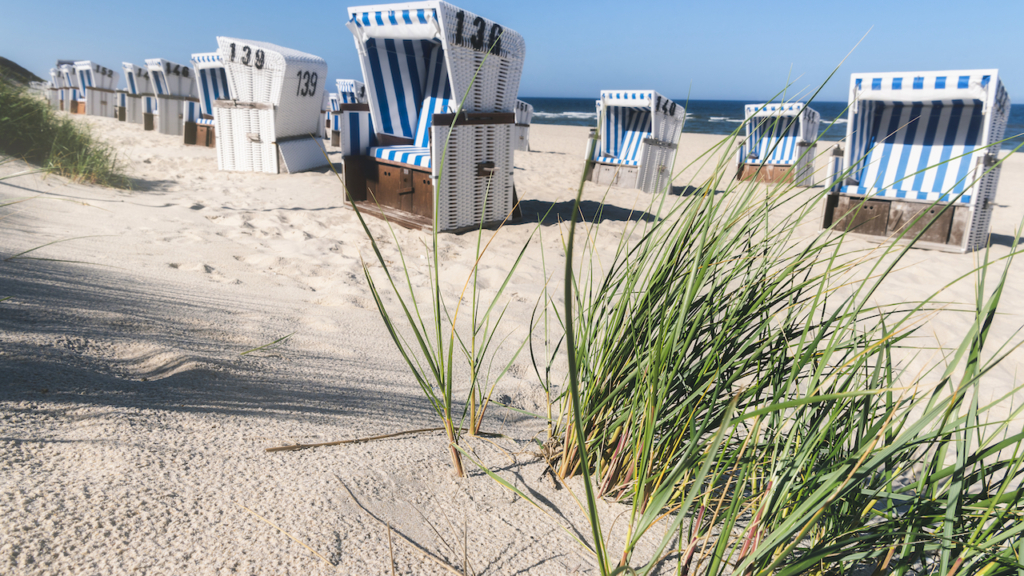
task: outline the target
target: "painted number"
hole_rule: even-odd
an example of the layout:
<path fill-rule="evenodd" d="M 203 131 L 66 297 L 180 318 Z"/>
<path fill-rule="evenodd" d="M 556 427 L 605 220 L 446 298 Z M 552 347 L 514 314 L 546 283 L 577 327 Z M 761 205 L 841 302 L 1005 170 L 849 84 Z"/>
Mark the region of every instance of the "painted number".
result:
<path fill-rule="evenodd" d="M 298 77 L 297 96 L 314 96 L 316 92 L 318 77 L 317 73 L 306 71 L 300 71 L 297 72 Z"/>
<path fill-rule="evenodd" d="M 172 69 L 171 63 L 167 62 L 169 63 L 165 63 L 165 71 L 166 75 L 174 75 L 181 76 L 187 78 L 189 77 L 189 67 L 183 67 L 180 65 L 174 65 Z"/>
<path fill-rule="evenodd" d="M 677 104 L 669 99 L 663 99 L 658 95 L 655 108 L 660 110 L 666 114 L 670 116 L 674 116 L 677 109 Z"/>
<path fill-rule="evenodd" d="M 254 54 L 251 46 L 243 45 L 240 50 L 244 54 L 240 61 L 241 64 L 248 66 L 253 66 L 258 69 L 263 69 L 265 62 L 265 52 L 261 49 L 257 49 Z M 229 44 L 230 50 L 230 54 L 229 61 L 234 62 L 236 58 L 236 43 Z"/>
<path fill-rule="evenodd" d="M 472 36 L 468 39 L 468 43 L 474 50 L 500 52 L 501 48 L 501 36 L 503 32 L 503 28 L 499 25 L 495 23 L 491 25 L 489 34 L 487 28 L 487 22 L 481 17 L 476 17 L 471 24 L 477 28 Z M 466 45 L 466 39 L 464 34 L 466 16 L 465 12 L 460 10 L 456 14 L 455 43 L 459 45 Z M 485 45 L 485 37 L 488 39 Z"/>

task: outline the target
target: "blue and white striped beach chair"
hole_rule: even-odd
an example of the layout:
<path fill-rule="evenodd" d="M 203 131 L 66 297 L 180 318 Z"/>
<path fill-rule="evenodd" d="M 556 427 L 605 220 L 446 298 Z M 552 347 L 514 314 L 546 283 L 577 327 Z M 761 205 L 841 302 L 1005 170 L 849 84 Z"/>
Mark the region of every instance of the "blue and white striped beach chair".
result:
<path fill-rule="evenodd" d="M 152 85 L 148 68 L 137 66 L 127 62 L 122 62 L 122 70 L 124 75 L 126 88 L 123 96 L 124 116 L 125 121 L 130 123 L 143 124 L 145 130 L 153 130 L 155 126 L 155 115 L 158 111 L 154 90 Z"/>
<path fill-rule="evenodd" d="M 188 102 L 198 102 L 198 92 L 193 71 L 187 66 L 183 66 L 165 59 L 146 59 L 146 66 L 149 71 L 152 84 L 155 90 L 157 106 L 156 115 L 156 128 L 159 133 L 176 136 L 182 135 L 184 119 Z"/>
<path fill-rule="evenodd" d="M 534 110 L 532 105 L 521 100 L 516 100 L 516 109 L 515 149 L 519 151 L 530 151 L 529 140 L 530 127 Z"/>
<path fill-rule="evenodd" d="M 231 100 L 226 71 L 218 51 L 210 53 L 192 54 L 191 62 L 196 75 L 196 82 L 198 93 L 198 102 L 186 102 L 183 121 L 184 144 L 189 145 L 197 145 L 215 148 L 216 140 L 214 114 L 214 103 L 219 100 Z"/>
<path fill-rule="evenodd" d="M 332 147 L 343 147 L 343 155 L 347 154 L 348 147 L 343 144 L 342 127 L 349 128 L 346 119 L 338 116 L 339 112 L 346 111 L 369 112 L 369 108 L 366 88 L 364 83 L 357 80 L 347 79 L 336 79 L 336 86 L 337 92 L 331 94 L 330 107 L 327 113 L 325 137 L 330 138 Z"/>
<path fill-rule="evenodd" d="M 588 164 L 588 178 L 596 183 L 638 189 L 648 193 L 668 191 L 678 143 L 685 116 L 684 108 L 654 91 L 632 91 L 613 90 L 602 91 L 597 106 L 599 128 L 594 132 L 598 138 Z"/>
<path fill-rule="evenodd" d="M 823 225 L 879 238 L 894 237 L 906 231 L 905 238 L 912 238 L 924 229 L 918 246 L 965 252 L 986 246 L 999 172 L 996 161 L 1010 111 L 1010 100 L 996 70 L 985 70 L 852 74 L 846 146 L 841 172 L 834 170 Z"/>
<path fill-rule="evenodd" d="M 218 166 L 222 170 L 263 172 L 272 174 L 302 172 L 328 164 L 322 139 L 316 137 L 322 130 L 321 118 L 327 74 L 327 63 L 320 57 L 267 43 L 218 36 L 218 51 L 226 71 L 231 100 L 214 100 L 213 106 L 217 137 Z"/>
<path fill-rule="evenodd" d="M 76 71 L 74 63 L 58 65 L 58 69 L 63 80 L 65 109 L 72 114 L 85 114 L 85 103 L 84 96 L 80 90 Z"/>
<path fill-rule="evenodd" d="M 745 106 L 745 137 L 740 145 L 737 157 L 737 180 L 755 180 L 768 183 L 791 182 L 801 186 L 814 186 L 814 161 L 820 116 L 818 112 L 800 102 L 749 104 Z"/>
<path fill-rule="evenodd" d="M 525 52 L 525 43 L 517 32 L 444 2 L 430 1 L 349 8 L 348 27 L 354 35 L 369 101 L 369 112 L 339 111 L 347 191 L 371 212 L 391 210 L 392 220 L 414 227 L 434 226 L 440 232 L 502 222 L 514 211 L 513 171 L 515 103 Z M 399 221 L 397 211 L 404 213 Z"/>
<path fill-rule="evenodd" d="M 76 61 L 74 65 L 79 85 L 85 104 L 85 113 L 89 115 L 113 118 L 116 114 L 114 94 L 120 79 L 120 74 L 113 70 L 89 61 Z"/>

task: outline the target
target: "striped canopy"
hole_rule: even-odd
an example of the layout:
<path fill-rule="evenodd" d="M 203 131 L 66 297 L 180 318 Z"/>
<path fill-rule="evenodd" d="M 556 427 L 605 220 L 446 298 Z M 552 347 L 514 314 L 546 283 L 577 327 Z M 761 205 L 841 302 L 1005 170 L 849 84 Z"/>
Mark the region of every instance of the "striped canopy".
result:
<path fill-rule="evenodd" d="M 124 73 L 128 93 L 133 95 L 148 94 L 153 93 L 153 89 L 151 85 L 148 69 L 136 66 L 128 62 L 122 62 L 122 69 Z"/>
<path fill-rule="evenodd" d="M 195 83 L 192 71 L 186 66 L 182 66 L 168 60 L 160 58 L 146 60 L 146 65 L 149 71 L 151 79 L 158 96 L 170 95 L 175 96 L 194 97 L 196 93 Z M 170 75 L 166 72 L 171 69 Z"/>
<path fill-rule="evenodd" d="M 60 72 L 64 82 L 64 86 L 70 89 L 69 100 L 74 101 L 81 100 L 84 95 L 77 89 L 80 87 L 74 64 L 70 65 L 64 65 L 60 66 Z"/>
<path fill-rule="evenodd" d="M 974 197 L 972 193 L 973 168 L 988 151 L 987 146 L 1001 137 L 1002 128 L 994 134 L 994 117 L 1005 117 L 1010 102 L 995 70 L 963 71 L 872 74 L 854 74 L 851 79 L 851 116 L 848 124 L 846 166 L 853 166 L 841 191 L 845 193 L 926 201 L 955 201 L 962 204 L 971 204 Z"/>
<path fill-rule="evenodd" d="M 218 52 L 194 54 L 190 57 L 198 78 L 196 79 L 201 107 L 201 113 L 213 117 L 213 102 L 217 100 L 227 100 L 231 99 L 226 72 Z"/>
<path fill-rule="evenodd" d="M 791 165 L 797 162 L 802 152 L 800 143 L 812 143 L 817 139 L 820 116 L 818 112 L 800 102 L 772 103 L 751 104 L 745 105 L 745 125 L 746 137 L 739 151 L 739 163 L 754 164 Z"/>

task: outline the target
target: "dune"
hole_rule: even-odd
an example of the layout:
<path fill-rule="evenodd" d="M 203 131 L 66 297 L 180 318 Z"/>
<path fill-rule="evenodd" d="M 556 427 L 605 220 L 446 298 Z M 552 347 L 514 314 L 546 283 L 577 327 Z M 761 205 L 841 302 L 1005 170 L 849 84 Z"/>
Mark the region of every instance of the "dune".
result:
<path fill-rule="evenodd" d="M 0 572 L 26 574 L 102 573 L 233 574 L 390 574 L 387 525 L 419 546 L 393 540 L 398 573 L 438 574 L 438 560 L 482 574 L 594 574 L 593 558 L 572 539 L 589 535 L 586 517 L 567 489 L 558 489 L 547 479 L 534 439 L 544 440 L 545 422 L 505 408 L 491 407 L 483 430 L 503 435 L 493 440 L 467 438 L 465 447 L 515 485 L 543 502 L 569 533 L 469 464 L 466 478 L 454 478 L 441 431 L 292 452 L 264 452 L 267 447 L 360 438 L 438 425 L 382 323 L 362 271 L 365 263 L 375 270 L 375 258 L 335 175 L 328 171 L 283 175 L 218 172 L 215 151 L 107 119 L 79 118 L 123 155 L 136 190 L 120 191 L 31 174 L 0 180 L 0 204 L 24 199 L 0 210 L 0 318 Z M 494 292 L 525 241 L 533 239 L 507 293 L 511 301 L 507 331 L 525 337 L 535 303 L 544 289 L 560 292 L 563 236 L 581 174 L 588 128 L 534 124 L 530 152 L 516 152 L 516 184 L 524 216 L 500 230 L 481 264 L 481 289 Z M 593 250 L 610 257 L 619 239 L 652 218 L 649 195 L 587 183 L 581 210 L 588 222 L 606 205 Z M 911 302 L 969 272 L 980 256 L 913 250 L 878 299 Z M 992 258 L 1007 255 L 1024 214 L 1024 158 L 1015 155 L 1003 166 L 992 229 Z M 367 220 L 388 261 L 398 265 L 401 246 L 414 285 L 427 289 L 427 232 L 394 229 L 371 217 Z M 442 235 L 439 252 L 445 298 L 457 301 L 473 264 L 477 235 Z M 684 133 L 678 151 L 676 188 L 667 203 L 683 202 L 689 190 L 712 175 L 712 162 L 689 164 L 723 138 Z M 495 390 L 494 397 L 521 411 L 542 412 L 546 400 L 525 354 Z M 1005 342 L 1021 324 L 1024 272 L 1016 265 L 991 338 Z M 955 341 L 970 319 L 952 312 L 936 316 L 923 332 L 940 343 Z M 1017 350 L 990 377 L 992 395 L 1016 385 L 1024 352 Z M 973 286 L 969 278 L 946 291 L 949 301 L 973 302 Z M 602 501 L 608 527 L 628 506 Z M 0 165 L 0 178 L 31 168 L 14 160 Z M 625 522 L 618 522 L 610 540 L 625 537 Z M 809 202 L 821 187 L 803 191 Z M 578 477 L 568 487 L 582 494 Z M 813 221 L 801 233 L 815 234 Z"/>

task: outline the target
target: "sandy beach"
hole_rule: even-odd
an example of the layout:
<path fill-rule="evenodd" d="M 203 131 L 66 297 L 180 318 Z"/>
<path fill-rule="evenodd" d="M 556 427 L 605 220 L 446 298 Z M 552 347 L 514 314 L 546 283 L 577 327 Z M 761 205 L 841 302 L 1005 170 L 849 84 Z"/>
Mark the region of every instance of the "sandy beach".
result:
<path fill-rule="evenodd" d="M 551 483 L 532 439 L 545 439 L 545 422 L 505 408 L 489 408 L 484 430 L 501 438 L 466 440 L 467 450 L 547 508 L 549 518 L 467 463 L 467 478 L 454 478 L 441 431 L 346 445 L 267 454 L 266 447 L 360 438 L 439 425 L 384 327 L 363 274 L 373 252 L 333 173 L 324 171 L 287 175 L 218 172 L 214 149 L 184 146 L 180 138 L 142 131 L 143 126 L 90 117 L 77 119 L 118 150 L 137 189 L 125 191 L 71 183 L 60 177 L 31 174 L 0 180 L 0 204 L 21 200 L 0 210 L 0 301 L 0 348 L 0 574 L 390 574 L 387 525 L 420 547 L 392 538 L 397 574 L 444 573 L 427 555 L 478 574 L 596 574 L 594 559 L 572 539 L 588 539 L 587 519 L 570 492 Z M 494 291 L 526 240 L 533 239 L 510 286 L 507 330 L 521 339 L 529 333 L 531 312 L 544 289 L 560 292 L 563 236 L 582 168 L 588 128 L 533 125 L 530 152 L 517 152 L 515 179 L 525 216 L 500 230 L 482 262 L 480 287 Z M 879 301 L 916 301 L 970 271 L 981 256 L 913 250 L 888 281 Z M 582 216 L 589 222 L 606 202 L 594 252 L 610 256 L 621 237 L 651 218 L 644 193 L 586 183 Z M 992 259 L 1007 255 L 1024 214 L 1024 157 L 1014 156 L 1002 167 L 992 228 Z M 381 220 L 367 219 L 389 262 L 399 263 L 401 245 L 413 284 L 427 289 L 426 232 L 396 229 L 394 237 Z M 493 397 L 524 412 L 544 412 L 546 400 L 527 355 L 520 355 Z M 473 265 L 477 236 L 442 235 L 440 255 L 444 295 L 456 302 Z M 688 166 L 723 137 L 683 133 L 677 154 L 678 190 L 708 179 L 715 161 Z M 1024 263 L 1015 263 L 991 338 L 1006 342 L 1023 323 Z M 1000 395 L 1019 383 L 1024 351 L 1016 350 L 988 377 L 986 391 Z M 921 333 L 941 344 L 957 340 L 970 318 L 950 312 L 936 315 Z M 944 300 L 972 304 L 974 288 L 970 278 L 947 289 Z M 602 501 L 606 530 L 629 506 Z M 13 160 L 0 166 L 0 177 L 32 168 Z M 612 550 L 625 533 L 625 521 L 612 526 Z M 818 186 L 804 190 L 808 202 L 823 191 Z M 828 151 L 819 146 L 819 179 Z M 667 203 L 685 202 L 685 195 L 672 195 Z M 568 488 L 582 494 L 579 477 Z M 276 345 L 242 354 L 288 336 Z"/>

